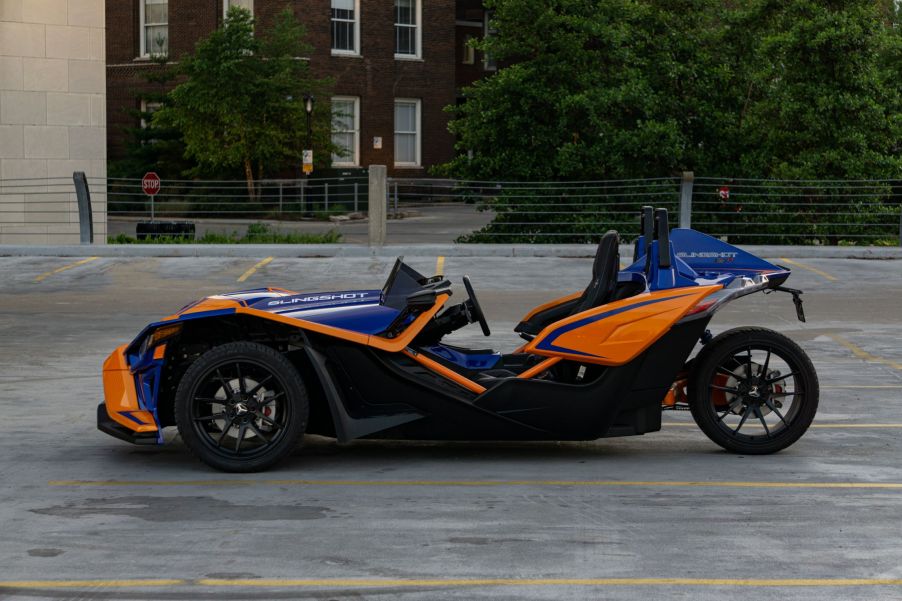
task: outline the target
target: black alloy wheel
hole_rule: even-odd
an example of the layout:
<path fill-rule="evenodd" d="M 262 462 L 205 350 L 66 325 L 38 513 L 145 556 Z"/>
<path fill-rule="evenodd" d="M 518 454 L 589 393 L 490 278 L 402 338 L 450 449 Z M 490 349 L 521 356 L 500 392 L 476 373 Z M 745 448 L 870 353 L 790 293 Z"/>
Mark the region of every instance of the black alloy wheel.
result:
<path fill-rule="evenodd" d="M 180 383 L 176 395 L 176 422 L 182 438 L 191 451 L 205 463 L 220 470 L 235 472 L 245 472 L 262 470 L 281 460 L 295 448 L 305 429 L 308 416 L 308 401 L 304 385 L 296 369 L 284 356 L 268 346 L 247 342 L 235 342 L 216 347 L 204 354 L 187 370 Z"/>
<path fill-rule="evenodd" d="M 702 431 L 713 441 L 729 451 L 745 454 L 770 454 L 784 449 L 799 439 L 809 427 L 817 411 L 819 391 L 817 375 L 809 358 L 797 344 L 785 336 L 769 329 L 745 327 L 727 331 L 717 336 L 700 351 L 690 376 L 689 387 L 689 402 L 692 415 Z"/>

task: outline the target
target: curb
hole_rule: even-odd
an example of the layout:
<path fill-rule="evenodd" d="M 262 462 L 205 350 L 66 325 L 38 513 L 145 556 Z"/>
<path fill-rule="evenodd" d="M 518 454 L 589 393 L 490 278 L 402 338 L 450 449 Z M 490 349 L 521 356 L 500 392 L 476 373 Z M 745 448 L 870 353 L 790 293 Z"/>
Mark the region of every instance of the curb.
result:
<path fill-rule="evenodd" d="M 312 258 L 428 256 L 465 257 L 524 257 L 583 258 L 595 256 L 595 245 L 558 245 L 424 244 L 390 245 L 379 247 L 346 244 L 298 245 L 226 245 L 166 244 L 160 245 L 0 245 L 0 257 L 26 256 L 81 257 L 89 256 L 108 257 L 247 257 Z M 741 245 L 742 249 L 762 257 L 804 259 L 813 258 L 891 260 L 902 259 L 902 247 L 872 247 Z M 620 245 L 621 257 L 632 257 L 632 245 Z"/>

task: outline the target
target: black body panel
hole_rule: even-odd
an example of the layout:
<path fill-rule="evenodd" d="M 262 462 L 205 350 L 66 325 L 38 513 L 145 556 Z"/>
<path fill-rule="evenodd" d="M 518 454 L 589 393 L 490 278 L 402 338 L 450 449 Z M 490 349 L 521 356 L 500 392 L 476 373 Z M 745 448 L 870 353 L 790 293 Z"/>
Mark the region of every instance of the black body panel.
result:
<path fill-rule="evenodd" d="M 339 440 L 358 438 L 425 440 L 593 440 L 601 437 L 639 434 L 660 429 L 661 402 L 709 322 L 706 318 L 676 325 L 637 358 L 626 365 L 603 369 L 590 382 L 573 384 L 535 379 L 501 378 L 478 396 L 398 353 L 391 354 L 329 338 L 310 335 L 311 357 L 320 361 L 319 376 L 332 380 L 323 387 L 334 392 L 328 402 L 341 405 L 331 407 Z"/>

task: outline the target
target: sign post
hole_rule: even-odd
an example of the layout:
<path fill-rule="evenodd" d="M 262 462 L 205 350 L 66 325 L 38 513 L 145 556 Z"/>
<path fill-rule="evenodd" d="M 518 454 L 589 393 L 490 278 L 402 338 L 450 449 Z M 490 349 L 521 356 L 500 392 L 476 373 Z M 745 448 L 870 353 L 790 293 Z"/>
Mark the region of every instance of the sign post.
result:
<path fill-rule="evenodd" d="M 313 149 L 304 149 L 302 157 L 302 167 L 304 175 L 310 175 L 313 171 Z"/>
<path fill-rule="evenodd" d="M 151 219 L 152 223 L 155 219 L 154 196 L 159 193 L 161 186 L 161 180 L 157 173 L 153 172 L 148 172 L 143 177 L 141 181 L 142 187 L 142 191 L 148 196 L 150 201 Z"/>

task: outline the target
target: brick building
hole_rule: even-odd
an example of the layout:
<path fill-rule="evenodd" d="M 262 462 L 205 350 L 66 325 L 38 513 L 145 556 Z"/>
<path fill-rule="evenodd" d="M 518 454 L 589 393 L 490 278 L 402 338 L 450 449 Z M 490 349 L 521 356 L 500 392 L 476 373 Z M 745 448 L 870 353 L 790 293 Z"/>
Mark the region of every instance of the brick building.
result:
<path fill-rule="evenodd" d="M 447 131 L 448 114 L 442 109 L 458 100 L 459 84 L 471 82 L 483 73 L 485 65 L 464 47 L 467 36 L 482 35 L 483 15 L 476 0 L 213 0 L 106 0 L 107 40 L 107 110 L 109 157 L 120 157 L 127 137 L 124 128 L 136 125 L 132 109 L 138 109 L 137 92 L 148 87 L 141 70 L 156 68 L 149 58 L 150 53 L 166 53 L 173 62 L 191 50 L 198 39 L 218 27 L 228 6 L 237 4 L 253 10 L 258 27 L 266 27 L 277 13 L 289 5 L 307 29 L 308 40 L 314 47 L 310 65 L 317 76 L 329 75 L 336 81 L 331 106 L 344 117 L 335 119 L 333 140 L 348 149 L 348 156 L 334 159 L 335 166 L 362 166 L 385 163 L 393 175 L 408 176 L 426 175 L 430 166 L 445 162 L 453 156 L 453 138 Z M 318 98 L 316 110 L 328 110 L 325 102 Z"/>

